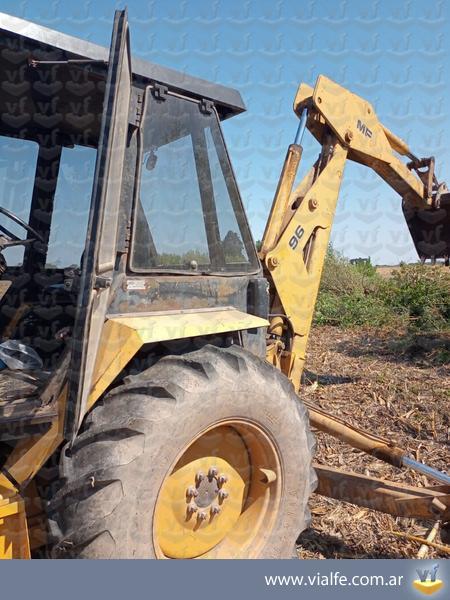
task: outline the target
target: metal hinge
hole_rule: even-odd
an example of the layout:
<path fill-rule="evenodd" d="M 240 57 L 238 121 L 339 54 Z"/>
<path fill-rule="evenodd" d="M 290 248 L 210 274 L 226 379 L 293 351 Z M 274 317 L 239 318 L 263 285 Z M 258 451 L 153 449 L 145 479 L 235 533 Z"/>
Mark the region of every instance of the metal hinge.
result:
<path fill-rule="evenodd" d="M 111 278 L 107 278 L 99 276 L 98 275 L 95 279 L 94 286 L 92 287 L 97 290 L 106 289 L 110 287 L 112 282 Z"/>
<path fill-rule="evenodd" d="M 140 126 L 142 120 L 143 114 L 144 98 L 144 94 L 142 90 L 133 90 L 130 101 L 129 123 L 137 127 Z"/>
<path fill-rule="evenodd" d="M 159 100 L 165 100 L 165 98 L 168 94 L 168 87 L 162 84 L 154 82 L 153 85 L 152 89 L 152 93 L 155 98 Z"/>
<path fill-rule="evenodd" d="M 211 114 L 213 111 L 214 107 L 214 103 L 212 101 L 203 98 L 200 102 L 200 103 L 199 107 L 201 112 L 205 114 Z"/>
<path fill-rule="evenodd" d="M 124 252 L 128 252 L 130 246 L 131 232 L 131 219 L 129 219 L 127 223 L 125 234 L 124 247 Z"/>

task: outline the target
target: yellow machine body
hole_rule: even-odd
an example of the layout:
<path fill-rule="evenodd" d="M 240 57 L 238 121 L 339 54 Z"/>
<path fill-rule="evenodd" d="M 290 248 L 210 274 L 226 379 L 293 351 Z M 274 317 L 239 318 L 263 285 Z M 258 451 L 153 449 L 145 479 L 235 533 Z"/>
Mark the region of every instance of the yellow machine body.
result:
<path fill-rule="evenodd" d="M 288 149 L 280 179 L 262 241 L 259 256 L 265 266 L 265 273 L 271 284 L 271 312 L 273 316 L 269 330 L 272 340 L 267 349 L 267 360 L 277 366 L 290 378 L 294 386 L 298 391 L 304 363 L 306 347 L 310 330 L 341 183 L 347 159 L 356 161 L 374 170 L 400 195 L 407 210 L 433 210 L 439 187 L 434 178 L 434 160 L 426 173 L 418 170 L 423 161 L 414 157 L 406 143 L 391 132 L 379 121 L 372 105 L 321 74 L 314 88 L 303 83 L 299 86 L 294 103 L 294 111 L 301 119 L 304 129 L 308 129 L 321 145 L 321 152 L 316 163 L 295 188 L 294 184 L 302 154 L 302 146 L 298 143 L 291 144 Z M 405 165 L 400 156 L 410 157 L 411 163 Z"/>
<path fill-rule="evenodd" d="M 100 348 L 95 365 L 93 383 L 88 399 L 88 410 L 90 410 L 115 378 L 145 344 L 173 340 L 202 337 L 207 335 L 229 333 L 268 326 L 268 322 L 264 319 L 239 311 L 232 307 L 219 307 L 221 308 L 172 311 L 147 315 L 124 315 L 111 317 L 105 321 L 101 335 Z M 35 535 L 40 545 L 46 541 L 42 531 L 28 533 L 27 516 L 30 512 L 26 510 L 25 500 L 29 483 L 49 458 L 58 448 L 64 440 L 64 426 L 67 388 L 64 384 L 57 401 L 58 414 L 46 433 L 19 441 L 7 460 L 0 474 L 0 558 L 30 558 L 30 546 L 29 537 Z M 41 527 L 42 521 L 37 519 L 37 526 Z M 33 498 L 36 504 L 39 499 Z"/>

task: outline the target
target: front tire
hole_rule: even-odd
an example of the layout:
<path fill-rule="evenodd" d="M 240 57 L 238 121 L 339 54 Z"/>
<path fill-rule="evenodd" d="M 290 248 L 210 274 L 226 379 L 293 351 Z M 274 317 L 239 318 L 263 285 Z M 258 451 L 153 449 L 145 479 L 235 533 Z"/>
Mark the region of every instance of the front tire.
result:
<path fill-rule="evenodd" d="M 316 478 L 311 466 L 313 443 L 306 411 L 286 378 L 267 363 L 239 347 L 221 348 L 206 346 L 200 350 L 181 356 L 164 357 L 152 367 L 111 392 L 86 418 L 82 430 L 72 446 L 62 449 L 60 475 L 65 482 L 50 504 L 51 529 L 58 536 L 51 555 L 64 558 L 289 558 L 296 539 L 308 523 L 307 501 Z"/>

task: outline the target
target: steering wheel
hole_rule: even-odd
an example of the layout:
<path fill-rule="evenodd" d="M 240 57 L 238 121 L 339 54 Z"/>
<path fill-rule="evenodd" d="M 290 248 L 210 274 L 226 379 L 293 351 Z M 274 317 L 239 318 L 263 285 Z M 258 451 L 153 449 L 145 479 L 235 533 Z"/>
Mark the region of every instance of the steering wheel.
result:
<path fill-rule="evenodd" d="M 0 235 L 0 249 L 2 249 L 11 246 L 31 244 L 37 240 L 45 244 L 44 238 L 34 229 L 19 217 L 4 207 L 0 206 L 0 213 L 11 219 L 34 237 L 25 239 L 20 238 L 0 223 L 0 232 L 4 235 Z"/>

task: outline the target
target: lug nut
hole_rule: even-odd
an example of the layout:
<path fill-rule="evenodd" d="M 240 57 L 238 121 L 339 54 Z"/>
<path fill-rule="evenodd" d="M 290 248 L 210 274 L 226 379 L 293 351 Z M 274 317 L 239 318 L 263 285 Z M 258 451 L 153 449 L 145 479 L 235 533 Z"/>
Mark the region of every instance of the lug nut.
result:
<path fill-rule="evenodd" d="M 228 482 L 228 478 L 225 474 L 221 474 L 218 478 L 218 482 L 219 486 L 223 486 L 224 484 Z"/>
<path fill-rule="evenodd" d="M 204 512 L 202 511 L 198 513 L 197 517 L 198 521 L 202 522 L 206 520 L 207 518 L 207 514 Z"/>
<path fill-rule="evenodd" d="M 217 505 L 213 505 L 211 508 L 211 516 L 213 516 L 217 515 L 221 512 L 221 508 L 218 506 Z"/>
<path fill-rule="evenodd" d="M 220 490 L 218 493 L 218 497 L 219 501 L 224 501 L 227 497 L 228 499 L 229 493 L 224 490 Z"/>
<path fill-rule="evenodd" d="M 217 476 L 218 472 L 218 469 L 214 466 L 210 468 L 208 472 L 208 477 L 210 480 Z"/>
<path fill-rule="evenodd" d="M 204 480 L 205 476 L 203 472 L 198 472 L 195 477 L 195 481 L 197 486 Z"/>
<path fill-rule="evenodd" d="M 192 486 L 191 486 L 186 490 L 186 494 L 187 498 L 191 498 L 196 497 L 198 496 L 198 492 L 196 488 Z"/>

